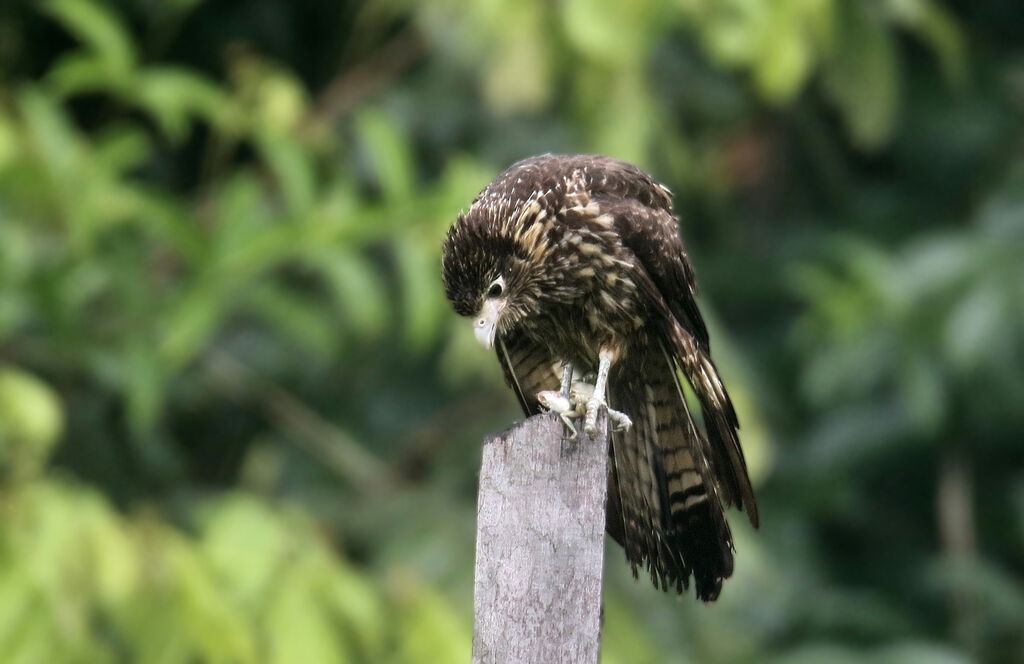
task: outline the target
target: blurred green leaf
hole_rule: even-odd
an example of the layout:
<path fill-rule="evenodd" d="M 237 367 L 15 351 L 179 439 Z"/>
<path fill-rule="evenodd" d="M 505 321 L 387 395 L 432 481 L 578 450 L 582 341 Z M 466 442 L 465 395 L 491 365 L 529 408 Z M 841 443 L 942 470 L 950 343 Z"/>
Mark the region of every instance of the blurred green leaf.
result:
<path fill-rule="evenodd" d="M 220 662 L 240 661 L 249 662 L 256 660 L 256 639 L 245 623 L 243 615 L 235 611 L 210 575 L 203 561 L 189 543 L 172 535 L 167 542 L 168 561 L 174 582 L 178 585 L 176 610 L 180 612 L 180 622 L 185 631 L 185 636 L 193 643 L 198 655 L 209 661 Z"/>
<path fill-rule="evenodd" d="M 361 140 L 369 155 L 374 176 L 385 198 L 390 201 L 400 201 L 409 197 L 414 188 L 414 173 L 412 169 L 412 158 L 404 139 L 386 115 L 378 111 L 365 111 L 358 119 L 357 124 Z"/>
<path fill-rule="evenodd" d="M 270 167 L 280 188 L 289 213 L 298 217 L 307 213 L 315 200 L 315 177 L 312 165 L 307 155 L 301 146 L 291 141 L 272 135 L 263 135 L 259 141 L 259 147 Z"/>
<path fill-rule="evenodd" d="M 885 7 L 896 22 L 916 33 L 935 53 L 943 73 L 949 82 L 954 85 L 963 85 L 968 73 L 967 67 L 966 48 L 961 32 L 954 16 L 939 4 L 930 0 L 887 0 Z"/>
<path fill-rule="evenodd" d="M 269 643 L 268 661 L 275 664 L 288 664 L 292 662 L 324 662 L 328 664 L 350 661 L 349 653 L 339 639 L 339 634 L 316 602 L 316 579 L 311 576 L 312 570 L 305 566 L 304 561 L 300 559 L 285 575 L 273 596 L 273 601 L 268 608 L 265 621 Z"/>
<path fill-rule="evenodd" d="M 135 49 L 126 31 L 118 18 L 107 5 L 89 0 L 46 0 L 42 5 L 43 9 L 58 21 L 79 40 L 100 57 L 111 74 L 123 74 L 134 66 L 136 59 Z"/>
<path fill-rule="evenodd" d="M 336 561 L 328 576 L 320 587 L 324 603 L 347 626 L 346 633 L 353 640 L 361 659 L 368 661 L 380 661 L 386 646 L 386 639 L 389 619 L 378 590 L 370 585 L 367 579 L 345 565 Z"/>
<path fill-rule="evenodd" d="M 918 428 L 926 434 L 933 434 L 946 418 L 946 405 L 949 399 L 940 370 L 935 362 L 926 357 L 920 356 L 910 359 L 902 377 L 903 391 L 907 398 L 907 407 Z"/>
<path fill-rule="evenodd" d="M 768 100 L 776 103 L 789 101 L 800 91 L 811 72 L 815 57 L 812 35 L 806 31 L 800 9 L 806 6 L 829 3 L 785 2 L 779 4 L 780 9 L 787 8 L 792 11 L 772 11 L 760 37 L 760 52 L 754 63 L 754 77 L 760 91 Z"/>
<path fill-rule="evenodd" d="M 440 328 L 441 318 L 444 314 L 442 295 L 434 280 L 426 280 L 421 276 L 437 270 L 437 249 L 427 244 L 413 232 L 405 237 L 394 242 L 394 255 L 401 287 L 403 320 L 403 338 L 408 347 L 415 351 L 423 351 L 435 340 Z"/>
<path fill-rule="evenodd" d="M 38 378 L 14 367 L 0 365 L 0 456 L 6 464 L 12 464 L 22 469 L 37 468 L 43 464 L 62 432 L 64 416 L 59 398 L 52 388 Z"/>
<path fill-rule="evenodd" d="M 649 142 L 655 138 L 657 130 L 657 113 L 649 91 L 645 89 L 633 70 L 627 70 L 614 76 L 581 77 L 578 91 L 579 103 L 595 135 L 594 140 L 599 151 L 624 160 L 641 161 L 648 148 Z M 609 95 L 606 103 L 595 106 L 588 102 L 600 93 Z"/>
<path fill-rule="evenodd" d="M 165 377 L 158 356 L 152 353 L 150 348 L 140 340 L 129 341 L 124 364 L 126 370 L 125 383 L 125 392 L 127 396 L 128 420 L 133 432 L 140 436 L 151 431 L 156 423 L 161 411 Z"/>
<path fill-rule="evenodd" d="M 117 172 L 127 171 L 140 167 L 152 157 L 152 145 L 147 134 L 138 128 L 132 127 L 117 127 L 97 137 L 94 154 L 96 159 L 102 163 L 104 167 Z"/>
<path fill-rule="evenodd" d="M 272 135 L 283 137 L 297 129 L 307 110 L 308 101 L 306 92 L 293 73 L 265 58 L 251 52 L 241 51 L 232 60 L 231 77 L 235 85 L 237 98 L 244 107 L 244 112 L 236 119 L 247 124 L 254 133 L 260 136 Z"/>
<path fill-rule="evenodd" d="M 645 43 L 657 37 L 660 26 L 655 20 L 657 13 L 657 3 L 650 0 L 641 0 L 637 2 L 623 3 L 612 0 L 569 0 L 560 4 L 561 17 L 565 33 L 572 45 L 594 60 L 616 68 L 624 67 L 631 69 L 638 64 L 637 60 L 645 54 Z"/>
<path fill-rule="evenodd" d="M 659 661 L 655 651 L 642 629 L 637 625 L 635 616 L 630 615 L 627 608 L 607 601 L 603 608 L 602 617 L 603 638 L 607 644 L 601 650 L 601 664 L 639 664 Z M 690 660 L 681 658 L 677 662 L 684 664 Z"/>
<path fill-rule="evenodd" d="M 226 121 L 232 111 L 224 94 L 217 86 L 199 75 L 182 69 L 166 67 L 147 68 L 136 77 L 130 93 L 140 106 L 149 112 L 159 125 L 164 134 L 173 141 L 183 140 L 193 119 L 200 119 L 212 125 L 226 125 Z"/>
<path fill-rule="evenodd" d="M 824 61 L 823 80 L 824 91 L 837 108 L 854 144 L 865 150 L 877 149 L 888 140 L 894 128 L 900 103 L 899 66 L 893 43 L 893 38 L 866 3 L 839 3 L 836 38 L 830 56 Z"/>
<path fill-rule="evenodd" d="M 422 662 L 435 662 L 439 664 L 465 662 L 471 656 L 471 631 L 439 595 L 413 578 L 403 577 L 394 581 L 401 587 L 396 598 L 400 610 L 401 630 L 404 637 L 398 648 L 396 662 L 411 664 Z"/>
<path fill-rule="evenodd" d="M 0 109 L 0 169 L 3 169 L 20 156 L 19 143 L 15 130 L 12 119 Z"/>
<path fill-rule="evenodd" d="M 379 338 L 384 332 L 388 324 L 392 310 L 388 296 L 381 282 L 381 276 L 376 268 L 365 257 L 353 252 L 336 252 L 316 258 L 317 269 L 323 276 L 334 297 L 341 312 L 350 323 L 354 332 L 364 339 Z"/>
<path fill-rule="evenodd" d="M 124 70 L 112 77 L 110 64 L 98 55 L 88 52 L 72 52 L 59 59 L 47 74 L 47 81 L 60 96 L 71 96 L 95 92 L 123 90 L 130 85 L 131 78 L 130 71 Z"/>
<path fill-rule="evenodd" d="M 911 642 L 883 648 L 872 661 L 881 664 L 967 664 L 972 660 L 968 656 L 949 648 L 936 644 Z"/>
<path fill-rule="evenodd" d="M 324 305 L 307 296 L 289 291 L 269 283 L 255 286 L 247 290 L 243 296 L 248 309 L 262 318 L 273 328 L 283 336 L 290 339 L 300 347 L 324 359 L 330 358 L 336 345 L 336 333 L 333 319 L 325 315 Z"/>
<path fill-rule="evenodd" d="M 21 91 L 18 102 L 20 113 L 31 149 L 35 154 L 48 168 L 48 174 L 59 182 L 61 178 L 65 177 L 72 171 L 80 151 L 72 129 L 68 122 L 66 116 L 56 102 L 37 89 L 29 87 Z"/>
<path fill-rule="evenodd" d="M 945 334 L 946 350 L 950 359 L 962 369 L 968 371 L 976 367 L 989 349 L 993 339 L 999 336 L 1001 327 L 1004 323 L 1002 314 L 1007 308 L 1008 304 L 1001 297 L 995 284 L 983 283 L 964 296 L 952 311 L 947 324 Z"/>
<path fill-rule="evenodd" d="M 189 361 L 202 347 L 224 314 L 220 291 L 208 281 L 200 281 L 191 291 L 185 294 L 169 308 L 161 325 L 161 338 L 159 347 L 162 360 L 167 367 L 174 369 L 179 368 Z"/>

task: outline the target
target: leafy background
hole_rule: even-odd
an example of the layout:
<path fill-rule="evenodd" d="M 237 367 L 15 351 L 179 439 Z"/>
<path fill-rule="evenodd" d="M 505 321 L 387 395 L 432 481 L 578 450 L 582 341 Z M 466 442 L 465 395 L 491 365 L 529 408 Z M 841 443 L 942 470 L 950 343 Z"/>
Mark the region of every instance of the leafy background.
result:
<path fill-rule="evenodd" d="M 673 188 L 720 363 L 737 400 L 764 521 L 756 534 L 736 520 L 738 571 L 715 606 L 666 597 L 630 577 L 620 550 L 608 548 L 604 662 L 940 663 L 1024 661 L 1024 6 L 1018 3 L 912 0 L 526 0 L 349 2 L 246 0 L 9 0 L 0 5 L 0 646 L 8 662 L 467 662 L 471 639 L 475 480 L 481 438 L 520 417 L 495 363 L 447 307 L 439 283 L 439 245 L 445 229 L 492 176 L 516 159 L 539 152 L 601 152 L 638 163 Z"/>

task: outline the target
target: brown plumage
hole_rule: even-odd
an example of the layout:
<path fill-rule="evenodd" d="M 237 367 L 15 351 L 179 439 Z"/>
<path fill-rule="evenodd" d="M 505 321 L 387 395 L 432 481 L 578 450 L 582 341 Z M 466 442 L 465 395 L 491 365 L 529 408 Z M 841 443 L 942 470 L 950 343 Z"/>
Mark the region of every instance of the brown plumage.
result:
<path fill-rule="evenodd" d="M 699 599 L 714 600 L 733 569 L 733 543 L 723 506 L 736 505 L 757 525 L 757 509 L 739 442 L 737 417 L 711 358 L 707 331 L 694 299 L 697 285 L 673 216 L 670 192 L 635 166 L 605 157 L 544 155 L 516 163 L 484 189 L 448 232 L 443 248 L 443 279 L 447 296 L 458 314 L 473 317 L 478 339 L 495 348 L 507 379 L 527 415 L 539 412 L 538 391 L 559 389 L 562 364 L 568 361 L 580 374 L 596 373 L 603 355 L 607 374 L 607 404 L 632 418 L 632 428 L 611 434 L 607 531 L 623 546 L 636 575 L 639 566 L 647 567 L 656 586 L 684 591 L 692 574 Z M 700 427 L 689 412 L 679 377 L 680 371 L 697 396 L 704 422 Z"/>

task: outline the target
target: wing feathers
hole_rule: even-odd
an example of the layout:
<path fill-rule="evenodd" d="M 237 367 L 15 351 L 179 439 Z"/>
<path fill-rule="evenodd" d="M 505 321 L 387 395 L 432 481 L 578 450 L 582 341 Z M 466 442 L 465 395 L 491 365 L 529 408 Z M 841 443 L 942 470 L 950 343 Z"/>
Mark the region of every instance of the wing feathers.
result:
<path fill-rule="evenodd" d="M 758 525 L 757 509 L 738 437 L 738 418 L 710 357 L 705 327 L 693 299 L 692 273 L 681 252 L 675 259 L 683 262 L 670 269 L 661 263 L 672 257 L 657 256 L 649 246 L 646 254 L 639 253 L 643 267 L 632 275 L 650 307 L 656 337 L 662 341 L 653 348 L 633 347 L 633 355 L 614 369 L 609 381 L 609 405 L 633 417 L 633 429 L 611 434 L 607 530 L 623 547 L 636 575 L 639 567 L 647 568 L 655 585 L 683 592 L 693 575 L 698 597 L 710 601 L 718 596 L 723 580 L 733 572 L 732 537 L 722 508 L 733 503 L 747 512 L 752 524 Z M 559 387 L 558 364 L 547 349 L 519 332 L 498 339 L 497 352 L 507 380 L 527 415 L 540 412 L 535 393 Z M 680 369 L 700 401 L 703 430 L 697 426 L 689 411 L 678 373 Z M 657 283 L 648 272 L 653 266 L 660 276 Z M 662 288 L 673 295 L 670 303 L 662 293 Z"/>
<path fill-rule="evenodd" d="M 559 388 L 560 382 L 559 376 L 555 371 L 555 361 L 546 348 L 531 341 L 521 332 L 497 338 L 495 346 L 497 355 L 504 372 L 506 382 L 515 393 L 525 414 L 532 415 L 541 412 L 536 397 L 537 392 Z"/>
<path fill-rule="evenodd" d="M 757 528 L 759 522 L 757 507 L 738 436 L 739 424 L 732 404 L 710 357 L 677 323 L 672 332 L 675 358 L 699 400 L 710 445 L 710 461 L 718 481 L 725 504 L 732 504 L 747 512 L 751 524 Z"/>

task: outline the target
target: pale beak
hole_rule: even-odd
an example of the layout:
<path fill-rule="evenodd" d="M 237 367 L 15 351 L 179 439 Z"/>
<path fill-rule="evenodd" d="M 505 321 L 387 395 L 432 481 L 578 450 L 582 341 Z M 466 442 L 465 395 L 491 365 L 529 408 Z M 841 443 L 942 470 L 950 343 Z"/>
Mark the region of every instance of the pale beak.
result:
<path fill-rule="evenodd" d="M 497 326 L 498 319 L 506 304 L 505 300 L 488 299 L 473 320 L 474 331 L 477 341 L 485 347 L 489 349 L 493 347 Z"/>

